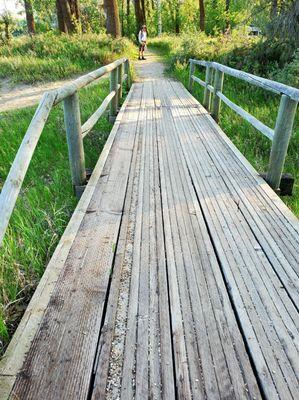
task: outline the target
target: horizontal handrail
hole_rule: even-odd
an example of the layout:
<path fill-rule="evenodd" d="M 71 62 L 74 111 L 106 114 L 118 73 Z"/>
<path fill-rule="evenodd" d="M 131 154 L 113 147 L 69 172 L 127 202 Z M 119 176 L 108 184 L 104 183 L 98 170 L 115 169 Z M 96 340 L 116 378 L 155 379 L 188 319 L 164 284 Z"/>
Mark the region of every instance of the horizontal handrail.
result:
<path fill-rule="evenodd" d="M 24 179 L 34 152 L 39 139 L 53 105 L 55 97 L 55 93 L 47 92 L 43 96 L 27 131 L 20 146 L 0 194 L 0 244 L 1 244 L 17 199 Z"/>
<path fill-rule="evenodd" d="M 83 138 L 87 135 L 97 122 L 106 110 L 110 103 L 117 93 L 116 91 L 113 91 L 105 98 L 100 106 L 95 112 L 82 126 L 82 136 Z M 121 85 L 118 85 L 118 90 L 120 86 Z"/>
<path fill-rule="evenodd" d="M 190 59 L 189 62 L 198 65 L 206 67 L 211 67 L 233 77 L 240 79 L 254 85 L 273 92 L 277 94 L 284 94 L 288 96 L 295 101 L 299 101 L 299 89 L 283 84 L 279 82 L 260 77 L 249 73 L 232 68 L 216 62 L 198 60 Z"/>
<path fill-rule="evenodd" d="M 270 128 L 264 124 L 252 115 L 246 111 L 242 108 L 238 106 L 224 95 L 220 92 L 217 92 L 217 96 L 226 104 L 238 114 L 242 117 L 253 126 L 271 140 L 273 140 L 274 134 L 274 130 Z"/>
<path fill-rule="evenodd" d="M 299 89 L 294 88 L 278 82 L 267 79 L 235 69 L 223 65 L 216 62 L 190 59 L 189 89 L 191 92 L 195 81 L 205 88 L 203 103 L 206 108 L 210 111 L 211 99 L 211 93 L 213 93 L 213 99 L 211 113 L 217 123 L 219 119 L 221 100 L 234 111 L 259 131 L 272 141 L 271 151 L 266 179 L 270 186 L 275 190 L 279 190 L 280 183 L 290 138 L 291 138 L 294 120 L 298 101 L 299 101 Z M 225 96 L 222 92 L 224 79 L 224 74 L 226 74 L 244 81 L 256 86 L 272 92 L 281 95 L 280 105 L 276 122 L 275 129 L 270 128 L 241 107 L 236 104 Z M 194 75 L 195 71 L 195 66 L 202 66 L 206 68 L 206 74 L 205 81 Z M 214 82 L 212 86 L 213 77 L 214 76 Z"/>
<path fill-rule="evenodd" d="M 76 189 L 78 184 L 81 188 L 85 183 L 86 172 L 85 171 L 83 139 L 90 131 L 105 111 L 110 103 L 110 113 L 114 119 L 122 94 L 121 87 L 123 82 L 127 81 L 128 89 L 130 85 L 130 74 L 129 59 L 122 58 L 78 78 L 72 82 L 54 90 L 45 92 L 39 104 L 23 139 L 0 193 L 0 245 L 1 245 L 27 171 L 34 153 L 37 144 L 52 108 L 64 100 L 64 114 L 68 143 L 70 163 L 73 184 Z M 81 127 L 78 90 L 85 87 L 110 72 L 110 93 L 104 100 L 101 105 L 89 119 Z M 124 64 L 127 73 L 122 76 L 122 68 Z M 120 84 L 118 81 L 118 75 L 120 78 Z M 80 182 L 75 181 L 79 177 Z"/>
<path fill-rule="evenodd" d="M 54 105 L 56 105 L 66 98 L 70 96 L 80 89 L 85 87 L 89 84 L 107 74 L 126 62 L 127 60 L 125 57 L 107 65 L 78 78 L 71 83 L 63 86 L 57 90 L 57 95 L 55 100 Z"/>

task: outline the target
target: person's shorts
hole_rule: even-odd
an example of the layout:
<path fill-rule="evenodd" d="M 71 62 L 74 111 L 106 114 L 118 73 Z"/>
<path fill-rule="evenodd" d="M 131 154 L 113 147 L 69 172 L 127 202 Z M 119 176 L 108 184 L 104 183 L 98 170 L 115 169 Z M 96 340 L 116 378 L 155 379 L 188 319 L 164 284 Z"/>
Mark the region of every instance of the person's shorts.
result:
<path fill-rule="evenodd" d="M 145 42 L 141 42 L 139 45 L 139 51 L 144 51 L 145 49 L 146 43 Z"/>

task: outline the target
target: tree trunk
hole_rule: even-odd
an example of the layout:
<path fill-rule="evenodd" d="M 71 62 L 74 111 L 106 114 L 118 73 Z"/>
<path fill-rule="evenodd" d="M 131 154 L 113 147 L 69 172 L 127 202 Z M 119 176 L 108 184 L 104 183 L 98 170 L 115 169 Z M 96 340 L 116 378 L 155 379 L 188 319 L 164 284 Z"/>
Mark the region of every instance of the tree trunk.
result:
<path fill-rule="evenodd" d="M 127 18 L 127 24 L 129 23 L 130 9 L 130 0 L 127 0 L 126 14 Z"/>
<path fill-rule="evenodd" d="M 79 5 L 78 0 L 57 0 L 59 4 L 57 7 L 57 14 L 59 26 L 62 32 L 65 32 L 70 34 L 80 30 L 80 20 Z M 61 17 L 63 18 L 63 23 L 61 18 Z"/>
<path fill-rule="evenodd" d="M 121 35 L 120 24 L 118 7 L 117 0 L 104 0 L 104 8 L 106 16 L 106 29 L 107 33 L 112 35 L 114 37 L 120 37 Z"/>
<path fill-rule="evenodd" d="M 158 20 L 158 36 L 161 36 L 162 32 L 162 19 L 161 0 L 157 0 L 157 4 Z"/>
<path fill-rule="evenodd" d="M 136 17 L 137 31 L 139 31 L 141 27 L 145 22 L 143 18 L 143 14 L 141 6 L 140 0 L 134 0 L 135 16 Z"/>
<path fill-rule="evenodd" d="M 271 5 L 271 17 L 274 18 L 278 15 L 278 1 L 276 0 L 272 0 Z"/>
<path fill-rule="evenodd" d="M 59 31 L 62 33 L 67 33 L 67 27 L 64 18 L 60 2 L 60 0 L 56 0 L 56 9 L 58 24 Z"/>
<path fill-rule="evenodd" d="M 229 33 L 230 31 L 230 20 L 229 16 L 230 4 L 230 0 L 226 0 L 225 6 L 225 10 L 226 16 L 225 14 L 226 24 L 226 33 Z"/>
<path fill-rule="evenodd" d="M 176 1 L 175 18 L 175 33 L 178 34 L 180 33 L 180 2 L 178 1 Z"/>
<path fill-rule="evenodd" d="M 199 0 L 199 5 L 200 21 L 200 30 L 204 32 L 205 30 L 205 13 L 204 4 L 204 0 Z"/>
<path fill-rule="evenodd" d="M 141 0 L 141 7 L 143 19 L 143 23 L 146 24 L 146 13 L 145 0 Z"/>
<path fill-rule="evenodd" d="M 34 20 L 33 9 L 31 0 L 24 0 L 24 5 L 25 9 L 26 19 L 27 24 L 28 34 L 31 35 L 35 34 L 35 22 Z"/>

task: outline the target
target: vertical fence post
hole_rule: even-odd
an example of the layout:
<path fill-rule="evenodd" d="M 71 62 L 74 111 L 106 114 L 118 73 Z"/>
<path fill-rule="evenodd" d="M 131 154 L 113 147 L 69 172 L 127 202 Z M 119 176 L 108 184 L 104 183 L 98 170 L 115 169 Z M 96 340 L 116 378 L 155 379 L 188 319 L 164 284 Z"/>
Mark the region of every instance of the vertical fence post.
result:
<path fill-rule="evenodd" d="M 129 59 L 127 59 L 125 63 L 125 67 L 124 65 L 125 71 L 126 76 L 127 74 L 126 86 L 127 90 L 129 90 L 131 85 L 131 81 L 130 64 Z"/>
<path fill-rule="evenodd" d="M 116 94 L 113 98 L 110 103 L 110 107 L 109 120 L 113 123 L 115 119 L 117 114 L 118 100 L 118 92 L 117 88 L 118 82 L 118 68 L 116 68 L 110 72 L 110 92 L 114 91 L 117 93 Z"/>
<path fill-rule="evenodd" d="M 123 64 L 120 64 L 118 67 L 118 83 L 120 86 L 118 90 L 118 106 L 120 106 L 122 97 L 122 87 L 123 71 Z"/>
<path fill-rule="evenodd" d="M 80 109 L 78 92 L 76 92 L 72 95 L 71 95 L 64 100 L 64 116 L 67 139 L 69 157 L 72 181 L 75 191 L 79 197 L 82 192 L 82 188 L 86 183 L 86 177 L 85 162 L 84 151 L 81 127 Z"/>
<path fill-rule="evenodd" d="M 223 86 L 224 77 L 224 73 L 223 72 L 216 69 L 215 73 L 214 86 L 213 96 L 212 107 L 212 115 L 216 122 L 220 121 L 219 120 L 220 109 L 221 105 L 221 101 L 219 97 L 217 95 L 217 91 L 222 92 Z"/>
<path fill-rule="evenodd" d="M 211 95 L 211 91 L 207 88 L 207 85 L 209 85 L 212 83 L 212 79 L 213 71 L 212 67 L 208 66 L 206 68 L 205 80 L 206 86 L 204 90 L 204 94 L 203 103 L 204 107 L 209 111 L 210 111 Z"/>
<path fill-rule="evenodd" d="M 297 102 L 293 100 L 286 95 L 282 95 L 275 127 L 273 141 L 270 154 L 269 165 L 266 180 L 271 187 L 275 190 L 279 188 L 284 165 L 289 143 L 291 137 L 293 125 L 294 120 L 297 106 Z"/>
<path fill-rule="evenodd" d="M 190 92 L 192 93 L 194 84 L 194 82 L 192 78 L 192 75 L 194 75 L 195 69 L 195 65 L 191 60 L 190 62 L 189 79 L 189 83 L 188 87 Z"/>

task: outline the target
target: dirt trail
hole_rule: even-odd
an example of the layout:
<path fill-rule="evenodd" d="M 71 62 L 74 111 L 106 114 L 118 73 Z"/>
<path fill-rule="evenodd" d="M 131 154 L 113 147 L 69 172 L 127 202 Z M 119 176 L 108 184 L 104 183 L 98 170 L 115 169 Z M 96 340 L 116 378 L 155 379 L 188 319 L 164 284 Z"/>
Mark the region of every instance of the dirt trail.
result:
<path fill-rule="evenodd" d="M 74 78 L 74 77 L 70 79 L 50 82 L 33 85 L 24 84 L 12 85 L 9 79 L 1 80 L 0 83 L 0 112 L 9 111 L 15 109 L 22 108 L 35 105 L 39 102 L 44 92 L 50 90 L 55 89 L 67 83 L 71 82 Z M 136 80 L 144 80 L 162 77 L 164 72 L 164 65 L 160 62 L 160 58 L 153 52 L 148 50 L 145 55 L 146 59 L 145 61 L 140 61 L 138 60 L 134 63 L 137 77 Z"/>
<path fill-rule="evenodd" d="M 164 74 L 165 68 L 164 64 L 162 63 L 161 58 L 155 52 L 148 50 L 145 53 L 146 60 L 137 60 L 134 64 L 136 72 L 137 78 L 136 76 L 136 81 L 140 81 L 151 80 L 157 78 L 162 78 Z"/>
<path fill-rule="evenodd" d="M 53 89 L 57 88 L 73 80 L 74 78 L 72 79 L 50 82 L 34 85 L 22 84 L 18 84 L 14 86 L 10 83 L 9 79 L 4 80 L 0 81 L 0 112 L 9 111 L 15 109 L 22 108 L 35 105 L 39 102 L 44 92 Z"/>

